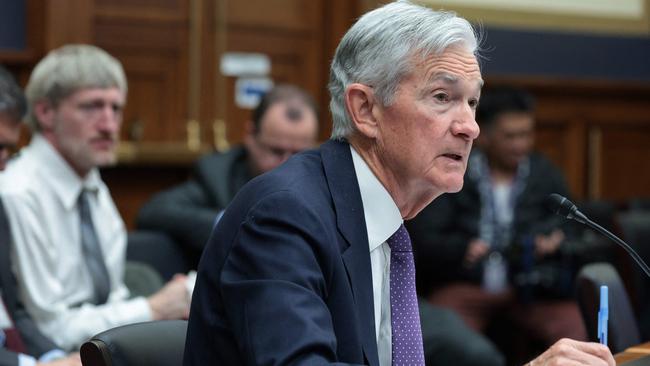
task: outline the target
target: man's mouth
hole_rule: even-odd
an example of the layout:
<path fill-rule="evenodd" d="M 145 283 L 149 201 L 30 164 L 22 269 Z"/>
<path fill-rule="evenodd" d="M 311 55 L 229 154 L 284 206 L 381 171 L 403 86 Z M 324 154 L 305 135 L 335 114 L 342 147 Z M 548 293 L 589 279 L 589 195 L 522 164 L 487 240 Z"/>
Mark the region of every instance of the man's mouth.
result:
<path fill-rule="evenodd" d="M 451 153 L 447 153 L 443 154 L 444 157 L 457 161 L 462 161 L 463 158 L 462 155 Z"/>

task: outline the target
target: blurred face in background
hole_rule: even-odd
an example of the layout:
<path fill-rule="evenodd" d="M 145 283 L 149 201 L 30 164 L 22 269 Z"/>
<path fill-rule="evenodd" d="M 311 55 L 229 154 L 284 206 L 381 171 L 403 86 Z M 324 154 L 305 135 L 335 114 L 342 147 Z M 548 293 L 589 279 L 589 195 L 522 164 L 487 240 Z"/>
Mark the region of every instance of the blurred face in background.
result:
<path fill-rule="evenodd" d="M 16 149 L 20 134 L 20 120 L 18 120 L 9 113 L 0 112 L 0 171 L 5 169 L 7 162 Z"/>
<path fill-rule="evenodd" d="M 480 144 L 486 152 L 489 160 L 489 163 L 492 168 L 501 170 L 515 172 L 520 162 L 530 154 L 534 145 L 534 118 L 532 114 L 524 112 L 507 112 L 498 115 L 491 125 L 482 132 L 480 139 Z"/>
<path fill-rule="evenodd" d="M 314 146 L 316 142 L 318 125 L 314 111 L 304 104 L 297 101 L 288 100 L 274 103 L 267 109 L 260 122 L 259 131 L 254 131 L 251 126 L 251 131 L 245 138 L 244 143 L 248 152 L 251 164 L 251 168 L 254 174 L 261 174 L 273 169 L 281 164 L 294 154 Z"/>
<path fill-rule="evenodd" d="M 122 119 L 122 112 L 125 102 L 125 95 L 119 88 L 85 88 L 77 91 L 64 99 L 55 106 L 45 101 L 37 103 L 35 110 L 42 127 L 42 134 L 62 156 L 80 177 L 84 177 L 92 168 L 113 164 L 116 159 L 116 151 Z"/>

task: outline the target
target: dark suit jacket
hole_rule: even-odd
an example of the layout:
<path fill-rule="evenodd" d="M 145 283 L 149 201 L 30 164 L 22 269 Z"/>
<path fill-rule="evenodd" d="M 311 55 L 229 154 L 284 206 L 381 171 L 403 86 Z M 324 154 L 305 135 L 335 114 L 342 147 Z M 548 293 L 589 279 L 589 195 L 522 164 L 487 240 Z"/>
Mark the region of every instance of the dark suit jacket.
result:
<path fill-rule="evenodd" d="M 374 325 L 373 296 L 369 248 L 361 198 L 348 143 L 329 141 L 319 149 L 296 155 L 278 169 L 254 179 L 238 193 L 214 231 L 202 256 L 192 301 L 184 359 L 184 366 L 214 365 L 359 364 L 379 365 Z"/>
<path fill-rule="evenodd" d="M 453 194 L 445 194 L 435 200 L 418 214 L 414 219 L 406 223 L 413 243 L 417 272 L 418 291 L 421 296 L 425 296 L 438 287 L 453 281 L 480 281 L 480 266 L 467 270 L 462 264 L 468 244 L 472 239 L 478 237 L 481 211 L 481 197 L 479 191 L 477 177 L 473 176 L 470 168 L 468 168 L 461 191 Z M 538 154 L 532 153 L 530 157 L 530 171 L 522 192 L 516 200 L 513 225 L 514 233 L 511 244 L 511 269 L 516 269 L 520 259 L 515 254 L 524 237 L 542 233 L 546 234 L 556 228 L 561 228 L 571 237 L 572 231 L 566 220 L 550 212 L 545 206 L 545 200 L 550 193 L 557 193 L 568 197 L 569 193 L 562 174 L 550 161 Z"/>
<path fill-rule="evenodd" d="M 55 344 L 43 335 L 37 328 L 35 324 L 18 302 L 18 296 L 16 286 L 16 281 L 11 271 L 9 243 L 10 233 L 7 219 L 1 201 L 0 202 L 0 291 L 2 294 L 2 300 L 14 322 L 15 326 L 21 335 L 29 354 L 35 357 L 38 357 L 48 351 L 53 350 L 58 348 Z M 15 353 L 0 347 L 0 366 L 18 366 L 18 355 Z"/>
<path fill-rule="evenodd" d="M 249 168 L 248 154 L 244 148 L 240 146 L 223 153 L 212 153 L 202 158 L 196 163 L 192 178 L 188 181 L 156 195 L 140 209 L 137 219 L 137 226 L 141 229 L 157 230 L 165 232 L 170 235 L 183 247 L 199 256 L 205 246 L 214 225 L 218 212 L 225 208 L 244 184 L 252 178 Z"/>

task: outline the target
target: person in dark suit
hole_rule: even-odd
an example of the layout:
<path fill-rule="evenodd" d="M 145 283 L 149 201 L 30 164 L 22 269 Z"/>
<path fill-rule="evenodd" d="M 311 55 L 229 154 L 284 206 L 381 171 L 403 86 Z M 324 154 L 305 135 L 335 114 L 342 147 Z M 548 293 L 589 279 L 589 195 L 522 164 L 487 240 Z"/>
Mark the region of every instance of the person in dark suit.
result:
<path fill-rule="evenodd" d="M 137 218 L 137 226 L 142 229 L 159 230 L 168 233 L 184 250 L 193 269 L 197 267 L 198 261 L 216 220 L 242 186 L 255 176 L 275 168 L 296 152 L 312 147 L 316 141 L 318 129 L 318 113 L 315 103 L 309 94 L 295 85 L 281 84 L 274 87 L 262 97 L 260 103 L 252 113 L 252 119 L 247 124 L 247 132 L 242 145 L 236 146 L 225 152 L 214 152 L 200 159 L 195 165 L 192 178 L 186 182 L 157 194 L 141 208 Z"/>
<path fill-rule="evenodd" d="M 8 324 L 0 324 L 0 366 L 26 366 L 33 365 L 66 366 L 81 365 L 78 354 L 74 354 L 69 357 L 50 340 L 41 333 L 31 318 L 24 309 L 18 299 L 16 280 L 11 270 L 10 253 L 10 236 L 9 227 L 1 200 L 0 201 L 0 319 L 4 319 Z M 8 71 L 0 66 L 0 171 L 3 170 L 12 153 L 16 148 L 19 137 L 21 120 L 26 111 L 26 102 L 22 91 Z M 15 329 L 22 349 L 15 349 L 16 345 L 12 343 L 10 348 L 5 326 Z M 1 181 L 0 175 L 0 184 L 7 184 Z"/>
<path fill-rule="evenodd" d="M 341 40 L 333 60 L 330 77 L 331 108 L 334 121 L 333 138 L 318 149 L 298 154 L 274 170 L 252 180 L 239 192 L 218 223 L 201 258 L 190 313 L 183 365 L 319 365 L 323 364 L 424 365 L 424 360 L 411 245 L 402 221 L 413 217 L 439 194 L 460 191 L 471 146 L 480 131 L 473 117 L 483 84 L 476 56 L 477 41 L 470 23 L 452 13 L 438 12 L 400 0 L 363 15 Z M 572 360 L 572 364 L 615 365 L 610 352 L 602 345 L 563 340 L 536 359 L 540 363 Z"/>

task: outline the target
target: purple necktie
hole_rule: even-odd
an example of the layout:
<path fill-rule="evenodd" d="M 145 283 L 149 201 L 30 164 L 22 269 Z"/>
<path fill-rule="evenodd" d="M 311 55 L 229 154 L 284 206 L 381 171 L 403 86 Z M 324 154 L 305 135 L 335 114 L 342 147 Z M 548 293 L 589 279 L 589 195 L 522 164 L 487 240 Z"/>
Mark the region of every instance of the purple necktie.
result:
<path fill-rule="evenodd" d="M 415 268 L 411 243 L 409 235 L 403 223 L 399 228 L 387 241 L 391 249 L 390 268 L 390 295 L 392 339 L 392 365 L 424 365 L 424 355 L 418 305 L 415 284 Z"/>

